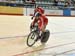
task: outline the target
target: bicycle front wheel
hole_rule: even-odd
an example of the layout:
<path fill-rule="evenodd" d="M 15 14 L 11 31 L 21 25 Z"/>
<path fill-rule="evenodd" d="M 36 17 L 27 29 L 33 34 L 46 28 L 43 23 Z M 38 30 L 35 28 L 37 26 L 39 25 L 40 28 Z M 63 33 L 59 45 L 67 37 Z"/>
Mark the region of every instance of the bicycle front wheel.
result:
<path fill-rule="evenodd" d="M 35 32 L 31 32 L 28 36 L 27 41 L 27 45 L 30 47 L 34 45 L 38 36 Z"/>

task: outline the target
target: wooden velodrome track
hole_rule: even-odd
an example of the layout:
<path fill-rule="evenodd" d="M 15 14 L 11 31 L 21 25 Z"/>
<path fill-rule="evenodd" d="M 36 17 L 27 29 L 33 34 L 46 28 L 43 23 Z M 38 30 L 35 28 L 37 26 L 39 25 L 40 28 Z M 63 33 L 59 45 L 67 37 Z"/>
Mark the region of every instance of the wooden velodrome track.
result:
<path fill-rule="evenodd" d="M 30 18 L 32 17 L 26 16 L 2 16 L 1 14 L 0 19 L 0 56 L 55 56 L 53 55 L 60 56 L 75 56 L 75 17 L 48 17 L 49 21 L 47 28 L 48 29 L 49 29 L 51 33 L 50 37 L 48 41 L 45 45 L 43 45 L 39 42 L 36 43 L 33 47 L 29 47 L 26 45 L 26 41 L 27 35 L 29 32 L 29 24 L 31 23 L 31 19 Z"/>

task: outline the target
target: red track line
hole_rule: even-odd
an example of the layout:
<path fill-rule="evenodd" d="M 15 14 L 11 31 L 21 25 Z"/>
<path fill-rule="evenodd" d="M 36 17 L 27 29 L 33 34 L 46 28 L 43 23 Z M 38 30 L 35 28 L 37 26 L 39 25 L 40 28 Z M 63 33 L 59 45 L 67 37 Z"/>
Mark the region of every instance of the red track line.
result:
<path fill-rule="evenodd" d="M 72 44 L 74 44 L 75 42 L 70 42 L 72 43 L 67 43 L 54 46 L 44 48 L 44 49 L 35 50 L 24 52 L 26 53 L 22 53 L 13 55 L 11 56 L 17 56 L 27 54 L 39 51 L 45 50 L 56 47 L 67 45 Z"/>
<path fill-rule="evenodd" d="M 44 50 L 49 48 L 44 48 L 46 49 L 42 49 L 30 51 L 23 53 L 17 54 L 12 56 L 17 56 L 27 54 L 39 51 Z"/>
<path fill-rule="evenodd" d="M 23 16 L 23 14 L 17 14 L 13 13 L 15 14 L 11 13 L 0 13 L 0 15 L 12 15 L 19 16 Z"/>

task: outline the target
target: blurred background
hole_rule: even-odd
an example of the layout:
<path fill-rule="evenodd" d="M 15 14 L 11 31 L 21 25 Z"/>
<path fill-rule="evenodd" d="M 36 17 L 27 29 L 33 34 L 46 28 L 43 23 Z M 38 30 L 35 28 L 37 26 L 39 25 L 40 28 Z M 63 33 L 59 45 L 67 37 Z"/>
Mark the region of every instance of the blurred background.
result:
<path fill-rule="evenodd" d="M 75 0 L 0 0 L 0 6 L 11 6 L 15 7 L 13 6 L 20 7 L 29 7 L 33 8 L 35 4 L 36 5 L 39 5 L 46 9 L 64 9 L 65 7 L 73 9 L 75 9 Z"/>
<path fill-rule="evenodd" d="M 34 9 L 38 5 L 42 7 L 48 11 L 48 10 L 63 10 L 63 12 L 62 13 L 67 16 L 70 16 L 71 14 L 75 15 L 75 13 L 73 13 L 75 9 L 75 0 L 0 0 L 0 6 L 9 6 L 9 7 L 33 8 Z M 53 13 L 57 13 L 57 12 L 51 12 L 53 16 Z M 60 15 L 61 15 L 61 12 L 60 12 Z M 25 12 L 27 14 L 27 12 Z M 27 9 L 26 10 L 27 11 Z M 72 11 L 72 13 L 71 12 Z M 65 12 L 67 12 L 65 13 Z M 29 13 L 28 13 L 29 14 Z M 66 14 L 67 13 L 67 14 Z M 51 14 L 50 15 L 51 15 Z"/>

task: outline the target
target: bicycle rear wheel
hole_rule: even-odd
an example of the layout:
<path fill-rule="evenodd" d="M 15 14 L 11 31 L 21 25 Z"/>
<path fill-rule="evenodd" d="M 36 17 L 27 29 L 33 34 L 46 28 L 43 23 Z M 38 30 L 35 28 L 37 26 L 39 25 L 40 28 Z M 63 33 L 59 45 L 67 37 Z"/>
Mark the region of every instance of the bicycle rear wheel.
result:
<path fill-rule="evenodd" d="M 41 42 L 42 43 L 46 43 L 48 40 L 50 36 L 50 31 L 49 30 L 45 30 L 47 31 L 42 35 Z"/>

